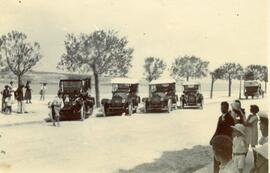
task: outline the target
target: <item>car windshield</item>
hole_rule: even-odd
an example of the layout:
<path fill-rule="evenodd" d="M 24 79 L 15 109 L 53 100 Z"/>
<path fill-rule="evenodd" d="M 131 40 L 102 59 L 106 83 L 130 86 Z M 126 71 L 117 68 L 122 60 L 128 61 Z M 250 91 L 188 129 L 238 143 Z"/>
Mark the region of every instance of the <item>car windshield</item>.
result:
<path fill-rule="evenodd" d="M 112 91 L 115 92 L 129 92 L 130 91 L 130 87 L 129 84 L 113 84 L 112 87 Z"/>
<path fill-rule="evenodd" d="M 187 91 L 195 91 L 199 89 L 199 85 L 184 85 L 184 90 Z"/>
<path fill-rule="evenodd" d="M 71 81 L 61 81 L 60 86 L 63 92 L 72 93 L 79 92 L 81 89 L 82 85 L 82 81 L 78 80 L 79 81 L 75 81 L 69 80 Z"/>
<path fill-rule="evenodd" d="M 150 85 L 150 90 L 151 88 L 152 93 L 163 93 L 168 92 L 174 90 L 174 85 L 170 84 L 159 84 L 155 85 Z"/>
<path fill-rule="evenodd" d="M 115 92 L 114 91 L 113 96 L 118 96 L 125 99 L 127 98 L 129 93 L 125 92 Z"/>

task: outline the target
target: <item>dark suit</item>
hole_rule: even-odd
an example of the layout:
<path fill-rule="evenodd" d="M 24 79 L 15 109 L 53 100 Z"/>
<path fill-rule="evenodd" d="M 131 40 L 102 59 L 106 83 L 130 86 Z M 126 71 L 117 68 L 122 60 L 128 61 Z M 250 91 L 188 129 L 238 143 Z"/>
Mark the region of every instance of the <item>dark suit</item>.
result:
<path fill-rule="evenodd" d="M 220 135 L 225 135 L 230 137 L 231 139 L 232 137 L 232 131 L 233 131 L 231 127 L 232 126 L 234 125 L 234 120 L 230 114 L 231 113 L 226 113 L 223 120 L 222 115 L 219 117 L 216 130 L 211 140 L 210 139 L 210 144 L 211 146 L 211 142 L 214 137 Z M 219 167 L 220 163 L 214 158 L 214 173 L 218 173 L 219 171 Z"/>

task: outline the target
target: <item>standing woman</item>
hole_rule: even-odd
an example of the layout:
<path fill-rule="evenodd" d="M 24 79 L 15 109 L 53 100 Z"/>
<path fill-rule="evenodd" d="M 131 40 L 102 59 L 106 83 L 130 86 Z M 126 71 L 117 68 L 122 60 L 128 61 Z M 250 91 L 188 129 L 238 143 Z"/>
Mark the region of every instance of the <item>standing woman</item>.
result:
<path fill-rule="evenodd" d="M 246 129 L 246 134 L 247 132 L 246 139 L 248 144 L 253 148 L 258 144 L 258 119 L 257 114 L 259 111 L 259 107 L 256 105 L 252 105 L 250 106 L 250 110 L 251 114 L 248 117 L 245 123 Z"/>
<path fill-rule="evenodd" d="M 25 96 L 26 104 L 31 103 L 32 93 L 32 89 L 30 87 L 30 83 L 32 82 L 28 81 L 27 82 L 25 88 L 26 89 L 25 92 Z"/>

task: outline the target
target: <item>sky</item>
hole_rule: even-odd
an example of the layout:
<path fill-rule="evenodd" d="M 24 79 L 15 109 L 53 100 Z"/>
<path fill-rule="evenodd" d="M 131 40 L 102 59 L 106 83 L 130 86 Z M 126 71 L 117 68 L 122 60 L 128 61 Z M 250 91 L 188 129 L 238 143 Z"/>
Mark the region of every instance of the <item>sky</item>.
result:
<path fill-rule="evenodd" d="M 43 58 L 34 69 L 40 71 L 57 71 L 56 66 L 65 50 L 64 45 L 65 36 L 69 33 L 90 33 L 96 30 L 102 29 L 106 30 L 113 29 L 119 32 L 119 36 L 126 36 L 129 41 L 128 46 L 134 48 L 132 67 L 129 74 L 130 77 L 138 77 L 142 76 L 144 59 L 149 56 L 159 57 L 165 60 L 169 68 L 175 58 L 179 56 L 190 55 L 194 55 L 210 62 L 209 67 L 210 71 L 218 67 L 226 62 L 234 62 L 239 63 L 244 67 L 251 64 L 259 64 L 263 65 L 267 64 L 267 0 L 202 0 L 109 0 L 10 0 L 0 0 L 0 35 L 6 34 L 12 30 L 17 30 L 26 33 L 30 42 L 36 41 L 40 43 Z"/>

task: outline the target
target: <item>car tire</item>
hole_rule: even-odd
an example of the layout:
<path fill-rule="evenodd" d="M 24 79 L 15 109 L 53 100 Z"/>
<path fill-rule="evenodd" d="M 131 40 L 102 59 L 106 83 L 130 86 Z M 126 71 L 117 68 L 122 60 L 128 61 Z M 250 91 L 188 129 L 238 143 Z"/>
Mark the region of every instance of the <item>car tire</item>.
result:
<path fill-rule="evenodd" d="M 170 113 L 172 109 L 172 103 L 171 99 L 169 99 L 167 105 L 168 109 L 168 113 Z"/>
<path fill-rule="evenodd" d="M 133 112 L 133 104 L 131 102 L 128 106 L 128 115 L 131 116 Z"/>
<path fill-rule="evenodd" d="M 144 113 L 147 113 L 148 112 L 147 107 L 146 101 L 144 104 L 144 111 L 143 109 Z"/>
<path fill-rule="evenodd" d="M 102 107 L 103 111 L 102 109 L 103 115 L 105 118 L 108 114 L 106 105 L 105 105 Z"/>
<path fill-rule="evenodd" d="M 86 115 L 85 108 L 84 103 L 81 107 L 80 113 L 81 117 L 81 121 L 84 121 L 86 117 Z"/>

